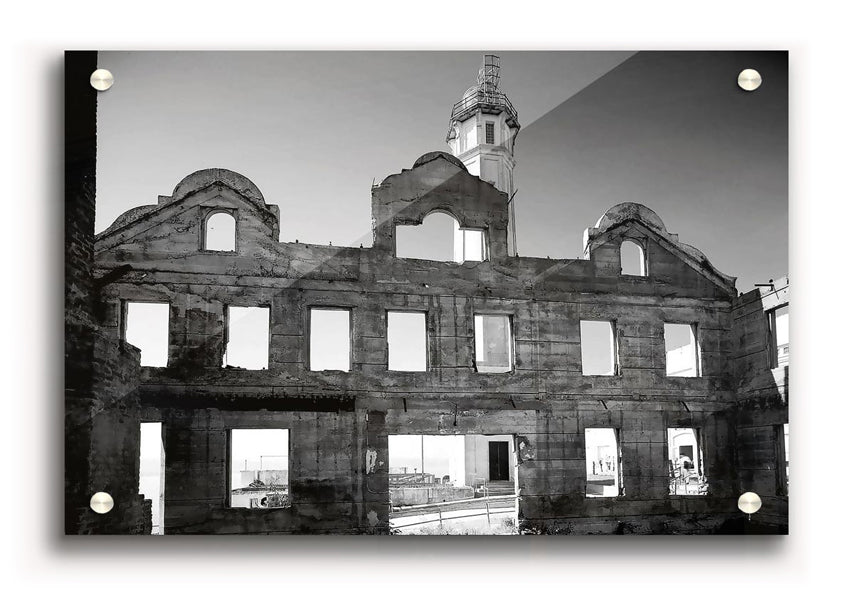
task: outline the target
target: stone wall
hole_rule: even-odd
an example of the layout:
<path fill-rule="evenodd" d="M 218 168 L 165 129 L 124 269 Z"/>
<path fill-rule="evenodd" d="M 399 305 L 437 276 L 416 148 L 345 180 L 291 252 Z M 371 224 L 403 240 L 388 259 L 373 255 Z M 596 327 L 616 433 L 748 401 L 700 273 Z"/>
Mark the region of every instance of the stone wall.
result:
<path fill-rule="evenodd" d="M 773 286 L 754 290 L 737 298 L 733 305 L 734 351 L 732 363 L 737 385 L 738 404 L 735 418 L 738 424 L 737 465 L 741 492 L 752 491 L 761 497 L 764 506 L 751 518 L 755 522 L 787 533 L 788 527 L 788 486 L 785 479 L 785 457 L 783 425 L 789 423 L 789 390 L 788 363 L 772 367 L 771 356 L 775 349 L 770 332 L 768 312 L 789 303 L 790 289 L 788 277 L 775 280 Z"/>
<path fill-rule="evenodd" d="M 150 506 L 138 493 L 139 402 L 137 393 L 139 356 L 137 350 L 104 333 L 96 324 L 99 305 L 97 283 L 93 278 L 95 200 L 96 92 L 89 84 L 89 77 L 98 66 L 95 52 L 67 52 L 66 60 L 65 281 L 65 532 L 69 534 L 84 533 L 141 533 L 150 531 Z M 99 490 L 111 493 L 116 507 L 104 516 L 89 509 L 90 497 Z"/>

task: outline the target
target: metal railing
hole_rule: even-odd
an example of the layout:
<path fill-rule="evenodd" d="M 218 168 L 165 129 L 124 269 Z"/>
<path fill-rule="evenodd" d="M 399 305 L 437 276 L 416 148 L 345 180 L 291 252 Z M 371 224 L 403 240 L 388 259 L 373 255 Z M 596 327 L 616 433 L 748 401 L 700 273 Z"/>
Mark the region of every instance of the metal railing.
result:
<path fill-rule="evenodd" d="M 476 94 L 466 96 L 452 106 L 451 121 L 462 121 L 474 112 L 480 108 L 486 111 L 500 112 L 505 111 L 508 115 L 508 122 L 516 123 L 518 117 L 518 113 L 506 95 L 502 92 L 486 92 L 483 90 L 479 90 Z"/>
<path fill-rule="evenodd" d="M 430 508 L 430 511 L 418 514 L 425 517 L 436 513 L 438 518 L 391 526 L 396 529 L 418 526 L 433 523 L 438 523 L 442 525 L 443 521 L 466 519 L 483 516 L 487 517 L 488 526 L 492 526 L 491 515 L 515 513 L 516 507 L 491 507 L 491 505 L 504 503 L 510 500 L 516 501 L 518 497 L 517 493 L 512 495 L 493 496 L 452 501 L 432 504 L 414 505 L 402 508 L 398 507 L 391 507 L 391 516 L 406 516 L 400 513 L 411 512 Z M 457 509 L 473 503 L 484 503 L 484 512 L 451 516 L 444 516 L 443 512 L 452 512 L 452 510 L 446 510 L 446 507 Z M 419 515 L 406 515 L 410 517 Z"/>

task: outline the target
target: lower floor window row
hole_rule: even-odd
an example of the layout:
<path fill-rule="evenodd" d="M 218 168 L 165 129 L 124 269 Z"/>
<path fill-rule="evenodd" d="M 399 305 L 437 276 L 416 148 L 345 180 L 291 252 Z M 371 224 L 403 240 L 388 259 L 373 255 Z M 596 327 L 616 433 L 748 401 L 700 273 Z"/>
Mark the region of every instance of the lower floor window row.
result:
<path fill-rule="evenodd" d="M 434 436 L 390 435 L 390 484 L 403 485 L 408 479 L 419 485 L 477 486 L 483 482 L 512 481 L 516 478 L 511 474 L 518 464 L 512 436 L 452 435 Z M 288 429 L 260 428 L 233 428 L 227 434 L 228 452 L 228 506 L 232 508 L 259 509 L 285 508 L 291 505 L 290 478 L 290 437 Z M 619 429 L 611 428 L 586 428 L 584 432 L 586 471 L 586 498 L 624 496 L 623 455 Z M 704 469 L 699 429 L 670 427 L 667 431 L 667 455 L 665 459 L 669 494 L 677 496 L 704 495 L 709 491 Z M 140 492 L 154 501 L 154 522 L 161 529 L 164 492 L 165 447 L 161 423 L 144 423 L 141 427 L 140 462 Z M 652 473 L 664 472 L 655 463 L 655 443 L 637 442 L 632 445 L 635 460 L 651 464 Z M 482 465 L 470 471 L 468 457 L 482 455 Z M 425 453 L 425 438 L 428 438 L 429 455 Z M 424 464 L 428 455 L 428 468 Z"/>

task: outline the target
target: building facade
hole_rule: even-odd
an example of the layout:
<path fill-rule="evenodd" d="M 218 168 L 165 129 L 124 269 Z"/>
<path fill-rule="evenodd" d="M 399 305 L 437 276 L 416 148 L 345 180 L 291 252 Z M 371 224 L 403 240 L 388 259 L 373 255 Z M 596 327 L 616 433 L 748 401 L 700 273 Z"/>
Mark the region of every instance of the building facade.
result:
<path fill-rule="evenodd" d="M 571 260 L 515 256 L 512 249 L 511 182 L 489 180 L 471 171 L 458 147 L 458 155 L 432 151 L 372 188 L 373 247 L 349 248 L 279 241 L 280 213 L 247 178 L 226 169 L 206 169 L 189 175 L 157 203 L 129 210 L 96 238 L 93 275 L 97 285 L 97 326 L 118 346 L 129 339 L 138 305 L 160 306 L 167 349 L 159 359 L 142 356 L 133 397 L 138 399 L 138 422 L 161 422 L 165 458 L 164 533 L 390 533 L 388 438 L 395 435 L 482 435 L 508 444 L 509 481 L 515 486 L 519 531 L 549 533 L 712 533 L 752 528 L 737 509 L 738 495 L 755 490 L 765 499 L 764 511 L 753 518 L 764 531 L 787 531 L 787 484 L 777 469 L 784 448 L 777 440 L 787 419 L 787 365 L 774 365 L 776 308 L 782 303 L 757 292 L 738 297 L 733 278 L 719 272 L 700 251 L 680 241 L 650 208 L 629 202 L 612 207 L 585 231 L 585 256 Z M 287 499 L 273 507 L 248 508 L 232 502 L 233 472 L 244 470 L 234 455 L 234 431 L 283 430 Z M 451 215 L 458 231 L 479 234 L 483 252 L 451 262 L 397 256 L 397 227 L 418 225 L 435 212 Z M 391 320 L 398 313 L 423 315 L 424 368 L 392 370 Z M 485 138 L 512 160 L 518 121 L 504 110 L 495 115 L 504 138 Z M 590 369 L 590 331 L 599 326 L 608 333 L 595 343 L 607 349 L 605 369 Z M 452 121 L 459 135 L 468 121 L 485 127 L 491 113 L 479 109 Z M 612 441 L 589 459 L 588 442 L 601 429 Z M 637 248 L 640 269 L 624 269 L 623 254 Z M 139 439 L 129 438 L 123 451 L 131 456 Z M 251 309 L 252 327 L 236 319 Z M 331 313 L 337 321 L 334 327 L 321 321 Z M 319 339 L 327 326 L 336 336 Z M 212 240 L 223 230 L 228 241 Z"/>

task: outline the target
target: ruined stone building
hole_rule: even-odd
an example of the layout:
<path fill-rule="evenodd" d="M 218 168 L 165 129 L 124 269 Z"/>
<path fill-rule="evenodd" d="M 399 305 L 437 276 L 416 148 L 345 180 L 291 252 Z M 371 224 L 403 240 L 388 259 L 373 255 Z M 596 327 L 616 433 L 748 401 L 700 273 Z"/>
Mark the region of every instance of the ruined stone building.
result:
<path fill-rule="evenodd" d="M 718 271 L 701 252 L 667 230 L 661 218 L 646 206 L 626 202 L 610 208 L 585 230 L 585 257 L 571 260 L 516 256 L 512 211 L 514 148 L 520 126 L 516 111 L 498 87 L 498 62 L 487 58 L 478 83 L 454 106 L 448 139 L 452 152 L 429 152 L 372 188 L 373 246 L 335 247 L 279 240 L 280 212 L 247 177 L 219 167 L 191 173 L 155 203 L 131 209 L 93 239 L 93 173 L 67 175 L 90 183 L 69 187 L 68 248 L 75 269 L 66 272 L 68 358 L 66 528 L 69 533 L 151 531 L 151 500 L 138 495 L 140 423 L 160 423 L 164 465 L 164 533 L 389 533 L 388 438 L 404 434 L 490 436 L 505 442 L 520 531 L 555 533 L 706 533 L 740 531 L 787 532 L 787 346 L 777 339 L 777 317 L 788 313 L 788 280 L 738 296 L 734 279 Z M 236 432 L 264 429 L 286 432 L 284 452 L 260 468 L 286 477 L 286 499 L 272 506 L 232 497 L 237 470 L 252 471 L 232 462 Z M 397 256 L 399 234 L 437 213 L 451 216 L 456 225 L 452 261 Z M 606 430 L 616 446 L 616 466 L 604 493 L 591 493 L 586 445 L 592 430 Z M 167 343 L 167 354 L 148 358 L 126 340 L 136 310 L 150 309 Z M 411 317 L 423 343 L 419 367 L 396 369 L 392 354 L 405 340 L 388 343 L 395 318 Z M 582 359 L 591 335 L 599 334 L 609 360 L 600 370 Z M 739 494 L 756 491 L 765 504 L 748 522 L 736 506 Z M 90 494 L 106 490 L 116 499 L 113 511 L 101 516 L 86 508 Z M 676 474 L 679 453 L 692 461 L 690 480 Z M 230 233 L 231 243 L 211 242 L 213 226 Z M 625 253 L 638 257 L 635 268 L 625 268 Z M 671 337 L 683 335 L 686 342 L 671 349 Z M 318 328 L 334 334 L 319 341 Z"/>

